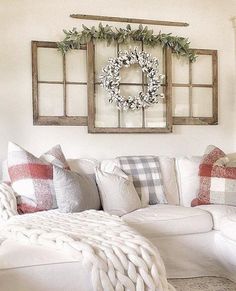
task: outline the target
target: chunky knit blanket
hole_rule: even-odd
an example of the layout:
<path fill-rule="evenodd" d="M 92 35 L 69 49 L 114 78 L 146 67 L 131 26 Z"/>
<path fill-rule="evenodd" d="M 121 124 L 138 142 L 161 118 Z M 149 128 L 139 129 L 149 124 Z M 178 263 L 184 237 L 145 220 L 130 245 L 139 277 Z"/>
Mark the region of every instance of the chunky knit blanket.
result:
<path fill-rule="evenodd" d="M 15 194 L 11 187 L 4 183 L 1 183 L 0 186 L 0 223 L 1 223 L 7 220 L 11 217 L 18 214 L 17 211 L 17 206 Z"/>
<path fill-rule="evenodd" d="M 89 210 L 80 213 L 66 214 L 55 211 L 40 212 L 32 214 L 20 215 L 14 216 L 0 226 L 1 235 L 5 238 L 10 238 L 16 240 L 25 241 L 31 244 L 50 246 L 59 250 L 69 251 L 71 255 L 88 266 L 91 271 L 91 278 L 94 290 L 118 291 L 125 290 L 134 291 L 151 290 L 166 291 L 175 289 L 167 283 L 165 268 L 163 262 L 156 248 L 147 239 L 143 237 L 131 228 L 123 221 L 118 217 L 110 215 L 102 211 Z"/>

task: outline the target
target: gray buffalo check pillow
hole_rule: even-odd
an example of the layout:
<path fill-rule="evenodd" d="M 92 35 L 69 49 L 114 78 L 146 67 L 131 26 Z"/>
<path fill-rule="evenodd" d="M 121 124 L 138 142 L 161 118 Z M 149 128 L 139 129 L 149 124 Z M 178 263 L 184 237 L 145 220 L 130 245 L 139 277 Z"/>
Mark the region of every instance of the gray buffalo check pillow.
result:
<path fill-rule="evenodd" d="M 117 157 L 116 159 L 121 169 L 128 175 L 132 177 L 134 186 L 141 200 L 142 206 L 152 205 L 162 203 L 167 203 L 164 191 L 162 176 L 159 161 L 157 157 L 153 156 L 124 156 L 122 157 Z"/>

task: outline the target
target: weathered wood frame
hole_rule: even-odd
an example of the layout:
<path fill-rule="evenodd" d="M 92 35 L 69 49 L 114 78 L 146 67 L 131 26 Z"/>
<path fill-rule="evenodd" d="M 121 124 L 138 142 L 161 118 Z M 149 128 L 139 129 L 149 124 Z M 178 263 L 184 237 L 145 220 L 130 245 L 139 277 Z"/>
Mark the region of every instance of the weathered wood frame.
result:
<path fill-rule="evenodd" d="M 194 84 L 192 81 L 192 62 L 189 63 L 189 83 L 185 84 L 173 83 L 171 87 L 189 87 L 189 103 L 190 109 L 189 116 L 183 116 L 173 117 L 173 124 L 176 125 L 218 125 L 218 63 L 217 50 L 199 49 L 193 49 L 197 55 L 208 55 L 212 56 L 212 84 Z M 212 113 L 213 113 L 212 117 L 193 117 L 192 106 L 192 88 L 212 88 Z"/>
<path fill-rule="evenodd" d="M 131 18 L 118 17 L 106 16 L 95 15 L 79 14 L 71 14 L 70 17 L 78 19 L 89 20 L 93 20 L 104 21 L 113 22 L 130 23 L 143 24 L 156 25 L 169 26 L 173 26 L 184 27 L 189 26 L 189 24 L 185 22 L 164 21 L 158 20 L 143 19 Z"/>
<path fill-rule="evenodd" d="M 87 82 L 71 82 L 67 81 L 66 76 L 66 58 L 63 54 L 63 81 L 45 81 L 39 80 L 38 75 L 38 48 L 53 48 L 57 49 L 57 42 L 35 41 L 31 41 L 32 53 L 32 85 L 33 107 L 33 125 L 52 125 L 75 126 L 86 126 L 88 122 L 87 116 L 67 116 L 66 103 L 67 94 L 66 89 L 67 84 L 87 85 Z M 63 84 L 63 116 L 39 116 L 39 83 L 44 84 Z M 80 47 L 80 49 L 86 50 L 87 49 L 86 45 Z"/>
<path fill-rule="evenodd" d="M 96 112 L 95 91 L 95 85 L 97 84 L 95 81 L 95 48 L 94 43 L 90 42 L 87 47 L 88 59 L 88 84 L 87 88 L 88 92 L 88 132 L 91 133 L 168 133 L 172 131 L 172 105 L 171 101 L 172 83 L 172 74 L 171 70 L 172 66 L 171 59 L 171 51 L 168 47 L 164 52 L 165 54 L 164 58 L 165 64 L 165 70 L 166 78 L 164 86 L 164 90 L 166 105 L 166 127 L 145 127 L 144 120 L 145 109 L 142 112 L 142 127 L 120 127 L 120 112 L 118 109 L 118 127 L 95 127 Z M 142 84 L 138 84 L 143 86 L 143 90 L 145 85 L 144 82 L 144 75 L 142 75 Z M 138 85 L 134 83 L 133 83 L 121 83 L 122 85 Z"/>

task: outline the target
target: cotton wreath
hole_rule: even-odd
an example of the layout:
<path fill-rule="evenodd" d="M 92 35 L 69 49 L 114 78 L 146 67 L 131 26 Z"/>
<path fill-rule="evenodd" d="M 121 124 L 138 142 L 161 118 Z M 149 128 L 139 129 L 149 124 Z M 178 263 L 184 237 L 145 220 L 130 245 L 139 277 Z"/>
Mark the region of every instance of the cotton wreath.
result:
<path fill-rule="evenodd" d="M 100 77 L 101 82 L 101 86 L 106 90 L 109 96 L 109 102 L 112 103 L 114 102 L 119 110 L 136 110 L 142 108 L 146 108 L 160 101 L 160 98 L 164 98 L 164 94 L 159 92 L 161 85 L 161 81 L 165 76 L 159 73 L 159 63 L 157 58 L 153 57 L 148 53 L 143 51 L 139 51 L 136 47 L 134 50 L 124 51 L 120 51 L 117 58 L 110 58 L 107 65 L 102 69 L 102 73 Z M 137 96 L 130 96 L 126 97 L 121 95 L 119 87 L 121 78 L 120 75 L 120 69 L 124 67 L 127 68 L 136 63 L 139 64 L 143 73 L 145 73 L 147 77 L 147 88 L 146 92 L 139 91 Z"/>

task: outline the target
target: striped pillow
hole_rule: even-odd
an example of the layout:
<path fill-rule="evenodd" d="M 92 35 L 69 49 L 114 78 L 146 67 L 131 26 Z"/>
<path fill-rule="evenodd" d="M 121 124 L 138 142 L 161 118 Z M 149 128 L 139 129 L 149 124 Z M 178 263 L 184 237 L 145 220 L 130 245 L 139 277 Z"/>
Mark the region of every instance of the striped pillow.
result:
<path fill-rule="evenodd" d="M 53 167 L 51 163 L 55 162 L 64 168 L 69 168 L 60 146 L 55 146 L 40 159 L 36 157 L 19 146 L 10 142 L 8 146 L 8 170 L 11 181 L 11 185 L 16 193 L 17 197 L 18 211 L 21 213 L 27 213 L 57 208 L 55 193 L 53 183 Z"/>
<path fill-rule="evenodd" d="M 213 146 L 208 146 L 206 151 L 200 164 L 199 170 L 200 182 L 200 187 L 198 197 L 192 201 L 192 206 L 200 205 L 205 204 L 221 204 L 232 205 L 236 206 L 236 165 L 231 163 L 229 159 L 225 153 L 217 147 Z"/>

